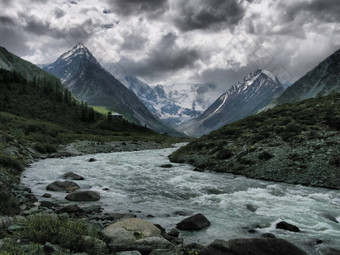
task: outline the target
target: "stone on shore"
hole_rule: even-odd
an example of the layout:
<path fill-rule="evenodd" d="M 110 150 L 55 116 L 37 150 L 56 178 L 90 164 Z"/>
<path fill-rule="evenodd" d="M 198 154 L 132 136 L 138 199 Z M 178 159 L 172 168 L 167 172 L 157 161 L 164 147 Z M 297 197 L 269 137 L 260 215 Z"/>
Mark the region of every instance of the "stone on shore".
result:
<path fill-rule="evenodd" d="M 276 224 L 276 229 L 280 229 L 287 230 L 293 232 L 300 232 L 300 229 L 296 226 L 291 224 L 284 221 L 282 221 Z"/>
<path fill-rule="evenodd" d="M 77 213 L 81 213 L 83 212 L 82 208 L 81 208 L 76 204 L 70 204 L 68 205 L 67 205 L 63 207 L 56 211 L 59 214 L 65 213 L 72 214 Z"/>
<path fill-rule="evenodd" d="M 66 200 L 73 201 L 81 201 L 85 202 L 92 201 L 96 201 L 100 200 L 100 195 L 98 192 L 86 190 L 84 191 L 76 191 L 69 194 L 65 197 Z"/>
<path fill-rule="evenodd" d="M 175 247 L 174 245 L 167 240 L 161 237 L 147 237 L 135 241 L 135 243 L 137 246 L 137 247 L 141 246 L 146 247 L 151 247 L 155 249 L 174 249 Z"/>
<path fill-rule="evenodd" d="M 149 237 L 161 237 L 161 231 L 155 226 L 151 223 L 147 221 L 141 219 L 135 218 L 130 219 L 124 219 L 113 224 L 112 224 L 104 229 L 102 231 L 103 236 L 107 238 L 111 241 L 111 244 L 123 245 L 132 244 L 138 239 Z"/>
<path fill-rule="evenodd" d="M 169 163 L 168 164 L 164 164 L 160 165 L 160 167 L 165 168 L 172 168 L 173 165 Z"/>
<path fill-rule="evenodd" d="M 203 255 L 241 255 L 245 254 L 250 255 L 274 255 L 285 255 L 289 254 L 300 255 L 306 255 L 306 253 L 294 245 L 285 240 L 281 239 L 265 238 L 256 238 L 254 239 L 237 239 L 226 241 L 220 240 L 216 240 L 204 249 L 198 254 Z"/>
<path fill-rule="evenodd" d="M 80 187 L 77 183 L 70 181 L 54 181 L 53 183 L 49 184 L 46 188 L 46 190 L 55 191 L 61 191 L 72 192 L 79 189 Z"/>
<path fill-rule="evenodd" d="M 73 172 L 68 172 L 64 174 L 63 173 L 62 178 L 69 180 L 84 180 L 84 177 L 81 176 Z"/>
<path fill-rule="evenodd" d="M 210 226 L 210 222 L 203 214 L 199 213 L 183 220 L 176 225 L 177 228 L 181 230 L 188 230 L 190 231 L 195 230 L 199 230 L 204 228 Z"/>

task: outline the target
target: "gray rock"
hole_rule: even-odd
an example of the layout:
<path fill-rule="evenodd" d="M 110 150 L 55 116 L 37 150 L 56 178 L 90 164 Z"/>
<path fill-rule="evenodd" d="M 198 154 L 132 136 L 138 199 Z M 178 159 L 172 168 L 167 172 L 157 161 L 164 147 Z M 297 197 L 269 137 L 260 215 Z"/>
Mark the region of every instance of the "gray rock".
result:
<path fill-rule="evenodd" d="M 100 213 L 102 211 L 102 207 L 99 205 L 91 205 L 93 206 L 83 207 L 82 209 L 85 214 Z"/>
<path fill-rule="evenodd" d="M 0 229 L 6 229 L 10 226 L 14 224 L 14 222 L 13 218 L 5 216 L 1 216 L 0 219 Z"/>
<path fill-rule="evenodd" d="M 124 219 L 113 224 L 112 224 L 101 231 L 102 235 L 107 238 L 111 241 L 111 244 L 118 245 L 130 245 L 134 243 L 138 238 L 145 237 L 161 237 L 161 231 L 155 226 L 151 223 L 147 221 L 141 219 L 135 218 L 129 219 Z"/>
<path fill-rule="evenodd" d="M 179 231 L 176 229 L 171 229 L 171 231 L 167 234 L 174 237 L 178 237 L 179 235 Z"/>
<path fill-rule="evenodd" d="M 204 228 L 210 226 L 210 222 L 204 215 L 199 213 L 183 220 L 176 225 L 177 228 L 181 230 L 199 230 Z"/>
<path fill-rule="evenodd" d="M 293 232 L 300 232 L 300 229 L 296 226 L 291 224 L 284 221 L 282 221 L 276 224 L 276 229 L 280 229 L 287 230 Z"/>
<path fill-rule="evenodd" d="M 276 238 L 274 234 L 269 233 L 265 233 L 260 236 L 263 238 Z"/>
<path fill-rule="evenodd" d="M 155 249 L 174 249 L 175 247 L 174 245 L 167 240 L 161 237 L 146 237 L 148 238 L 143 238 L 135 241 L 135 245 L 136 243 L 137 247 L 142 246 L 147 246 L 151 247 Z"/>
<path fill-rule="evenodd" d="M 198 254 L 203 255 L 242 255 L 274 255 L 285 255 L 289 254 L 300 255 L 306 255 L 306 253 L 294 245 L 285 240 L 281 239 L 274 239 L 258 238 L 253 239 L 237 239 L 226 241 L 220 240 L 216 240 Z"/>
<path fill-rule="evenodd" d="M 46 193 L 41 196 L 44 198 L 50 198 L 53 196 L 51 194 L 47 193 Z"/>
<path fill-rule="evenodd" d="M 68 172 L 64 174 L 61 176 L 65 179 L 72 180 L 84 180 L 84 177 L 81 176 L 72 172 Z"/>
<path fill-rule="evenodd" d="M 98 192 L 86 190 L 87 191 L 76 191 L 69 194 L 65 197 L 66 200 L 73 201 L 85 201 L 83 202 L 92 201 L 96 201 L 100 200 L 100 195 Z"/>
<path fill-rule="evenodd" d="M 246 204 L 246 207 L 249 211 L 254 212 L 257 210 L 257 207 L 251 204 Z"/>
<path fill-rule="evenodd" d="M 182 254 L 184 253 L 180 253 L 175 250 L 161 249 L 155 249 L 148 255 L 175 255 Z"/>
<path fill-rule="evenodd" d="M 46 189 L 52 191 L 63 191 L 72 192 L 79 189 L 80 188 L 78 184 L 74 182 L 70 181 L 55 181 L 47 186 Z"/>
<path fill-rule="evenodd" d="M 173 165 L 169 163 L 168 164 L 164 164 L 160 165 L 160 167 L 165 168 L 172 168 Z"/>
<path fill-rule="evenodd" d="M 117 252 L 116 255 L 142 255 L 139 251 L 135 250 L 131 251 L 129 251 Z"/>
<path fill-rule="evenodd" d="M 88 161 L 89 162 L 93 162 L 98 161 L 94 158 L 90 158 Z"/>
<path fill-rule="evenodd" d="M 81 208 L 76 204 L 71 204 L 67 205 L 56 211 L 59 214 L 65 213 L 72 214 L 77 213 L 81 213 L 83 212 L 82 208 Z"/>
<path fill-rule="evenodd" d="M 52 202 L 48 201 L 40 201 L 40 206 L 48 208 L 51 208 L 56 206 L 56 204 Z"/>
<path fill-rule="evenodd" d="M 106 228 L 101 232 L 104 237 L 109 239 L 110 240 L 110 244 L 114 245 L 125 246 L 133 245 L 136 239 L 133 233 L 121 227 L 119 228 L 113 228 L 109 226 L 109 227 Z"/>

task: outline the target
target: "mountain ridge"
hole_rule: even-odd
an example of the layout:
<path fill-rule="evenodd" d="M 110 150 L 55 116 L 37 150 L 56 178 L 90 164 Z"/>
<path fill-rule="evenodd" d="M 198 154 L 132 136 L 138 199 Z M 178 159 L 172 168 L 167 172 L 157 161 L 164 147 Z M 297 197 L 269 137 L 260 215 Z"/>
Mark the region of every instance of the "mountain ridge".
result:
<path fill-rule="evenodd" d="M 110 73 L 114 76 L 124 85 L 129 89 L 132 90 L 154 115 L 158 116 L 161 120 L 175 127 L 179 124 L 200 115 L 206 108 L 209 105 L 215 100 L 218 95 L 212 91 L 214 90 L 213 85 L 188 83 L 165 85 L 158 84 L 154 86 L 151 86 L 137 77 L 130 74 L 121 66 L 117 63 L 112 63 L 109 67 Z M 212 96 L 208 94 L 214 94 Z"/>
<path fill-rule="evenodd" d="M 219 128 L 224 125 L 238 120 L 255 113 L 260 110 L 272 101 L 276 97 L 282 93 L 284 89 L 277 77 L 263 69 L 259 69 L 251 73 L 235 84 L 227 91 L 224 93 L 198 117 L 180 126 L 179 130 L 185 131 L 186 135 L 191 135 L 198 136 L 210 132 Z"/>
<path fill-rule="evenodd" d="M 164 124 L 152 114 L 133 92 L 129 90 L 119 81 L 101 66 L 89 50 L 83 44 L 78 44 L 69 51 L 62 54 L 55 62 L 43 66 L 43 69 L 61 79 L 62 83 L 66 87 L 80 99 L 86 101 L 89 105 L 96 106 L 103 106 L 111 110 L 119 113 L 123 115 L 129 120 L 143 126 L 145 125 L 156 131 L 161 132 L 170 133 L 178 135 L 179 133 L 170 128 Z"/>
<path fill-rule="evenodd" d="M 314 68 L 308 72 L 298 80 L 292 85 L 286 89 L 284 93 L 276 100 L 271 105 L 277 105 L 287 103 L 294 102 L 318 96 L 324 96 L 329 94 L 334 91 L 335 92 L 340 92 L 340 48 L 321 62 Z"/>

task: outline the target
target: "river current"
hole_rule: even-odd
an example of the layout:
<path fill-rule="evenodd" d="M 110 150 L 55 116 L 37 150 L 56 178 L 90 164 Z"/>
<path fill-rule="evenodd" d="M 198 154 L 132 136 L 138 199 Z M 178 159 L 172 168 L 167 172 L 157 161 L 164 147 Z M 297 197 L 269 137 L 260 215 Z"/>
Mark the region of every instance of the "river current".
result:
<path fill-rule="evenodd" d="M 48 159 L 33 163 L 23 174 L 22 181 L 38 198 L 47 192 L 52 194 L 52 200 L 61 203 L 70 203 L 64 199 L 66 193 L 46 191 L 46 186 L 56 180 L 61 180 L 61 175 L 67 172 L 72 171 L 84 177 L 84 181 L 76 181 L 82 189 L 91 189 L 101 193 L 101 201 L 85 204 L 100 204 L 106 212 L 127 213 L 135 213 L 138 217 L 155 216 L 146 220 L 157 223 L 169 230 L 188 215 L 203 213 L 211 222 L 211 226 L 198 232 L 182 232 L 185 243 L 196 242 L 207 244 L 216 239 L 250 238 L 259 236 L 263 233 L 272 233 L 278 238 L 283 238 L 295 244 L 310 254 L 319 254 L 319 250 L 326 247 L 340 248 L 340 191 L 256 180 L 230 174 L 224 174 L 209 172 L 194 172 L 192 166 L 184 164 L 173 164 L 173 168 L 163 168 L 159 165 L 170 163 L 167 156 L 173 152 L 175 148 L 164 149 L 89 155 L 60 159 Z M 275 224 L 283 220 L 300 227 L 301 232 L 297 233 L 275 229 Z M 96 162 L 87 162 L 90 157 L 96 158 Z M 316 240 L 322 240 L 323 244 L 316 244 Z M 249 229 L 254 229 L 256 233 L 249 233 Z"/>

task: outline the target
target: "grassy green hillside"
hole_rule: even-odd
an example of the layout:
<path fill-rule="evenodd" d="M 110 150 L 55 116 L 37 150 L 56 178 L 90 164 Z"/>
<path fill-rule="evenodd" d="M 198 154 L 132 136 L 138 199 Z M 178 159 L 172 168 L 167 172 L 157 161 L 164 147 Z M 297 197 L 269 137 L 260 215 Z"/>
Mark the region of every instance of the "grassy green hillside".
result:
<path fill-rule="evenodd" d="M 46 72 L 40 68 L 33 64 L 29 62 L 24 60 L 17 56 L 9 52 L 3 47 L 0 46 L 0 68 L 3 69 L 10 71 L 15 71 L 20 74 L 28 80 L 32 81 L 34 77 L 38 78 L 42 78 L 54 81 L 54 82 L 58 81 L 58 79 L 52 75 Z"/>
<path fill-rule="evenodd" d="M 265 112 L 238 121 L 200 138 L 179 149 L 170 156 L 171 161 L 189 163 L 199 168 L 244 175 L 253 178 L 285 182 L 340 189 L 340 93 L 327 96 L 279 106 Z"/>

